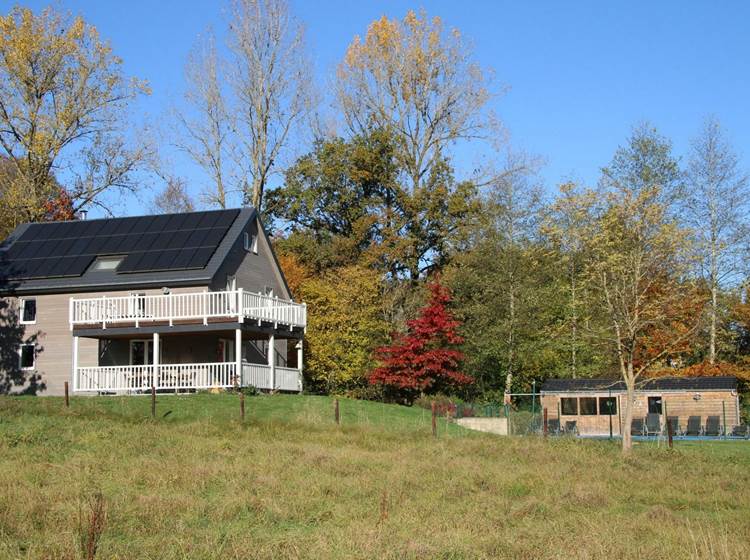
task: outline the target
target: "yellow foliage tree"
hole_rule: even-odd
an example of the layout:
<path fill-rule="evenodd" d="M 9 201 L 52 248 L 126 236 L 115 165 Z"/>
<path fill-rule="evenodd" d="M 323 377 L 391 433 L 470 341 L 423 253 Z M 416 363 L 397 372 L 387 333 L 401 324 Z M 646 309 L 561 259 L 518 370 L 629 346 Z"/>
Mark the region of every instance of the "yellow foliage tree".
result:
<path fill-rule="evenodd" d="M 303 278 L 298 286 L 300 298 L 308 303 L 310 311 L 306 337 L 307 354 L 305 364 L 306 379 L 317 389 L 327 392 L 342 391 L 362 386 L 366 383 L 366 375 L 374 366 L 372 351 L 387 340 L 389 326 L 383 317 L 382 300 L 383 287 L 377 272 L 355 265 L 330 271 L 322 276 Z"/>
<path fill-rule="evenodd" d="M 37 14 L 26 8 L 16 7 L 6 16 L 0 16 L 0 147 L 11 164 L 12 172 L 4 176 L 12 178 L 0 184 L 3 207 L 9 227 L 20 221 L 40 219 L 46 202 L 56 196 L 57 183 L 53 173 L 63 168 L 75 169 L 68 190 L 78 207 L 97 203 L 97 197 L 110 187 L 131 188 L 130 176 L 149 151 L 144 148 L 128 149 L 120 130 L 127 121 L 122 112 L 138 93 L 147 93 L 146 83 L 136 80 L 128 81 L 122 73 L 122 62 L 100 38 L 96 29 L 79 17 L 71 18 L 48 8 Z"/>

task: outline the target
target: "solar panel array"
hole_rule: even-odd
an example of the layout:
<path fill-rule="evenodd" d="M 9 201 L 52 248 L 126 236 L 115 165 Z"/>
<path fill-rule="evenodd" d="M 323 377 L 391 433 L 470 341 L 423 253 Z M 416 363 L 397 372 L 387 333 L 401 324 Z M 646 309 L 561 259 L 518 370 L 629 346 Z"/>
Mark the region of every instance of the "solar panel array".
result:
<path fill-rule="evenodd" d="M 82 275 L 98 256 L 125 256 L 116 270 L 117 274 L 204 268 L 238 215 L 238 209 L 179 214 L 37 224 L 30 225 L 22 236 L 5 251 L 3 264 L 9 278 L 24 279 L 55 277 L 73 277 Z"/>

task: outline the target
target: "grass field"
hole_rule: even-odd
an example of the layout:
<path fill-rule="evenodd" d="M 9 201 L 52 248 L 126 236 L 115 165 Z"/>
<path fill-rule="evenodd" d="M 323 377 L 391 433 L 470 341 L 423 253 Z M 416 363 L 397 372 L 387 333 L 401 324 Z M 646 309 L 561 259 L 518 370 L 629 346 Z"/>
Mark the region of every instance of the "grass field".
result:
<path fill-rule="evenodd" d="M 340 428 L 333 423 L 332 401 L 326 397 L 274 396 L 248 397 L 245 425 L 239 423 L 237 395 L 159 396 L 157 420 L 151 420 L 148 397 L 75 398 L 67 411 L 58 398 L 0 398 L 0 558 L 86 558 L 81 541 L 92 541 L 91 517 L 98 504 L 103 512 L 97 558 L 329 558 L 750 558 L 750 442 L 679 442 L 673 451 L 652 444 L 640 443 L 631 458 L 623 459 L 615 442 L 566 439 L 506 438 L 478 434 L 441 423 L 438 440 L 431 438 L 429 413 L 420 409 L 343 400 Z"/>

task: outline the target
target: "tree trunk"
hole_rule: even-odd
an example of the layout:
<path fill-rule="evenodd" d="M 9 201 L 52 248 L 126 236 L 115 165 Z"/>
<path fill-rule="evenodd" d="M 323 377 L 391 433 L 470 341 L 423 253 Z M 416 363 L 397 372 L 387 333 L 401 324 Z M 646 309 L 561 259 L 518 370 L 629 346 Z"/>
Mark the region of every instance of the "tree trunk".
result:
<path fill-rule="evenodd" d="M 626 394 L 624 416 L 624 422 L 622 428 L 622 451 L 623 455 L 628 455 L 632 450 L 632 435 L 631 431 L 633 415 L 633 409 L 635 386 L 635 381 L 633 378 L 633 368 L 632 362 L 627 364 L 627 373 L 624 377 L 626 388 Z"/>
<path fill-rule="evenodd" d="M 717 293 L 718 291 L 716 282 L 712 280 L 711 293 L 710 326 L 709 362 L 713 365 L 716 359 L 716 341 L 717 319 Z"/>

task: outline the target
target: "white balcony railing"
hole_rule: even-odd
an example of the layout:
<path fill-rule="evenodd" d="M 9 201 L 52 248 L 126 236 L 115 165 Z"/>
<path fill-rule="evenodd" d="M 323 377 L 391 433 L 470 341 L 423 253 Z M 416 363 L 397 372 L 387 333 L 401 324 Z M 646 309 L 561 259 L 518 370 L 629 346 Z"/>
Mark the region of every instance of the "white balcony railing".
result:
<path fill-rule="evenodd" d="M 94 298 L 70 298 L 70 328 L 79 325 L 100 325 L 105 328 L 109 325 L 132 325 L 137 327 L 145 323 L 167 323 L 200 321 L 206 324 L 211 320 L 222 318 L 236 320 L 249 319 L 294 327 L 305 328 L 307 320 L 306 305 L 266 295 L 246 292 L 241 289 L 230 291 L 212 291 L 160 294 L 135 294 L 124 296 L 105 296 Z"/>
<path fill-rule="evenodd" d="M 75 372 L 74 387 L 75 392 L 147 392 L 153 386 L 158 390 L 176 390 L 226 388 L 241 386 L 253 386 L 259 389 L 294 391 L 302 391 L 301 372 L 295 368 L 275 367 L 273 371 L 270 365 L 243 363 L 241 376 L 235 375 L 235 362 L 218 362 L 213 363 L 164 364 L 155 365 L 132 365 L 97 367 L 78 367 Z"/>

